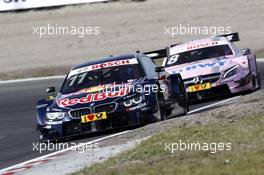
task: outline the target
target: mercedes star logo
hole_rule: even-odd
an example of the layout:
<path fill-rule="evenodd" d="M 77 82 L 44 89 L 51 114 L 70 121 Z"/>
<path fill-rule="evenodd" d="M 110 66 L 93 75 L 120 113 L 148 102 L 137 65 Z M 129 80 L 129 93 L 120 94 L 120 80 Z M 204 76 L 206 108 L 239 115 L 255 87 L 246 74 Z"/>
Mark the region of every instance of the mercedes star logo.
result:
<path fill-rule="evenodd" d="M 203 81 L 202 77 L 195 77 L 193 80 L 194 84 L 200 84 L 198 83 L 202 84 L 203 82 Z"/>

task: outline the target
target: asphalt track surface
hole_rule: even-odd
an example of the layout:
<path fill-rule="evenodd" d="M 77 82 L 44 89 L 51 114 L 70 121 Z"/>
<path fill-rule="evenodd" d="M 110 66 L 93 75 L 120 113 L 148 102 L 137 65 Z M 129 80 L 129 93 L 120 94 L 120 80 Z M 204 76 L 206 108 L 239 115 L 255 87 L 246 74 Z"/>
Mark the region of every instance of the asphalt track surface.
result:
<path fill-rule="evenodd" d="M 49 86 L 55 86 L 58 91 L 63 79 L 49 79 L 47 80 L 43 80 L 20 82 L 8 83 L 4 84 L 0 84 L 0 120 L 1 118 L 0 127 L 0 169 L 17 164 L 30 159 L 38 157 L 51 152 L 47 152 L 42 154 L 36 151 L 32 151 L 33 147 L 32 142 L 37 143 L 37 135 L 35 131 L 36 124 L 35 115 L 35 105 L 37 100 L 46 97 L 45 89 Z M 223 99 L 216 99 L 218 100 L 209 101 L 197 104 L 190 106 L 190 110 L 194 110 L 217 102 Z M 85 137 L 75 141 L 77 142 L 85 142 L 93 140 L 107 135 L 106 132 L 98 135 L 94 136 Z M 264 61 L 258 63 L 258 68 L 260 73 L 263 79 L 264 73 Z"/>

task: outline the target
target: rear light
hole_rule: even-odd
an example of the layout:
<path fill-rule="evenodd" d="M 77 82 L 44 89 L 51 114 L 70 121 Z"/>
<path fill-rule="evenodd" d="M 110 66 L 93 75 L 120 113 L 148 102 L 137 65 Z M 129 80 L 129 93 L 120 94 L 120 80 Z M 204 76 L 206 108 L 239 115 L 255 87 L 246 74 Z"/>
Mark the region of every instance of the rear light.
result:
<path fill-rule="evenodd" d="M 159 80 L 166 80 L 166 76 L 164 75 L 163 75 L 159 77 Z"/>

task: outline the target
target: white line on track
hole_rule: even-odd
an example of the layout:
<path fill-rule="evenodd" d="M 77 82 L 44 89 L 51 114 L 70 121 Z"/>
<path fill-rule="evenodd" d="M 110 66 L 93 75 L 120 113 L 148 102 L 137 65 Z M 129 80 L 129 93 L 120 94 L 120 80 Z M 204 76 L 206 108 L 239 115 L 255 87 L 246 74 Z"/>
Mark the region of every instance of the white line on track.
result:
<path fill-rule="evenodd" d="M 257 59 L 257 62 L 264 62 L 264 58 L 260 59 Z"/>
<path fill-rule="evenodd" d="M 23 162 L 16 165 L 11 166 L 0 170 L 0 174 L 4 174 L 4 173 L 13 169 L 16 169 L 24 166 L 25 165 L 29 164 L 33 162 L 38 162 L 36 161 L 42 160 L 49 157 L 66 152 L 70 150 L 76 150 L 78 148 L 84 146 L 82 145 L 92 144 L 101 141 L 118 136 L 126 133 L 130 132 L 129 130 L 127 131 L 125 131 L 114 134 L 104 137 L 94 140 L 84 143 L 83 143 L 70 147 L 69 148 L 54 152 L 43 156 L 39 157 Z"/>
<path fill-rule="evenodd" d="M 49 80 L 56 79 L 64 79 L 65 77 L 65 75 L 60 75 L 56 76 L 52 76 L 42 77 L 30 78 L 20 79 L 10 80 L 6 80 L 0 81 L 0 85 L 1 84 L 17 83 L 23 82 L 34 81 Z"/>
<path fill-rule="evenodd" d="M 211 108 L 215 106 L 219 106 L 218 105 L 226 103 L 230 101 L 235 100 L 241 97 L 241 95 L 239 96 L 233 97 L 228 99 L 217 102 L 209 105 L 205 106 L 202 107 L 188 112 L 188 114 L 190 114 L 201 111 L 207 109 Z"/>

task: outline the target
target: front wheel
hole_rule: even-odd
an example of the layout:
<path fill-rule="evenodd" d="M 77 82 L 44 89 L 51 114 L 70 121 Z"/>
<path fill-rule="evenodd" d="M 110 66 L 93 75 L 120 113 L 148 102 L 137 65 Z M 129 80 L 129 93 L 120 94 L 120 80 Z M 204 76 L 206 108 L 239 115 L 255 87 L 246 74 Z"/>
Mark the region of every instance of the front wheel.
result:
<path fill-rule="evenodd" d="M 157 94 L 157 109 L 155 113 L 153 113 L 154 117 L 154 120 L 157 121 L 165 120 L 166 118 L 166 114 L 165 105 L 164 98 L 162 94 Z"/>
<path fill-rule="evenodd" d="M 178 99 L 178 103 L 179 103 L 183 110 L 183 115 L 186 115 L 189 111 L 188 97 L 183 81 L 181 77 L 182 76 L 178 76 L 177 81 L 178 86 L 177 88 L 179 89 L 177 97 Z"/>
<path fill-rule="evenodd" d="M 257 80 L 258 86 L 256 90 L 260 89 L 261 85 L 261 78 L 259 72 L 257 75 Z"/>
<path fill-rule="evenodd" d="M 260 89 L 261 83 L 260 76 L 258 72 L 257 76 L 253 76 L 252 80 L 253 90 L 254 91 Z"/>

